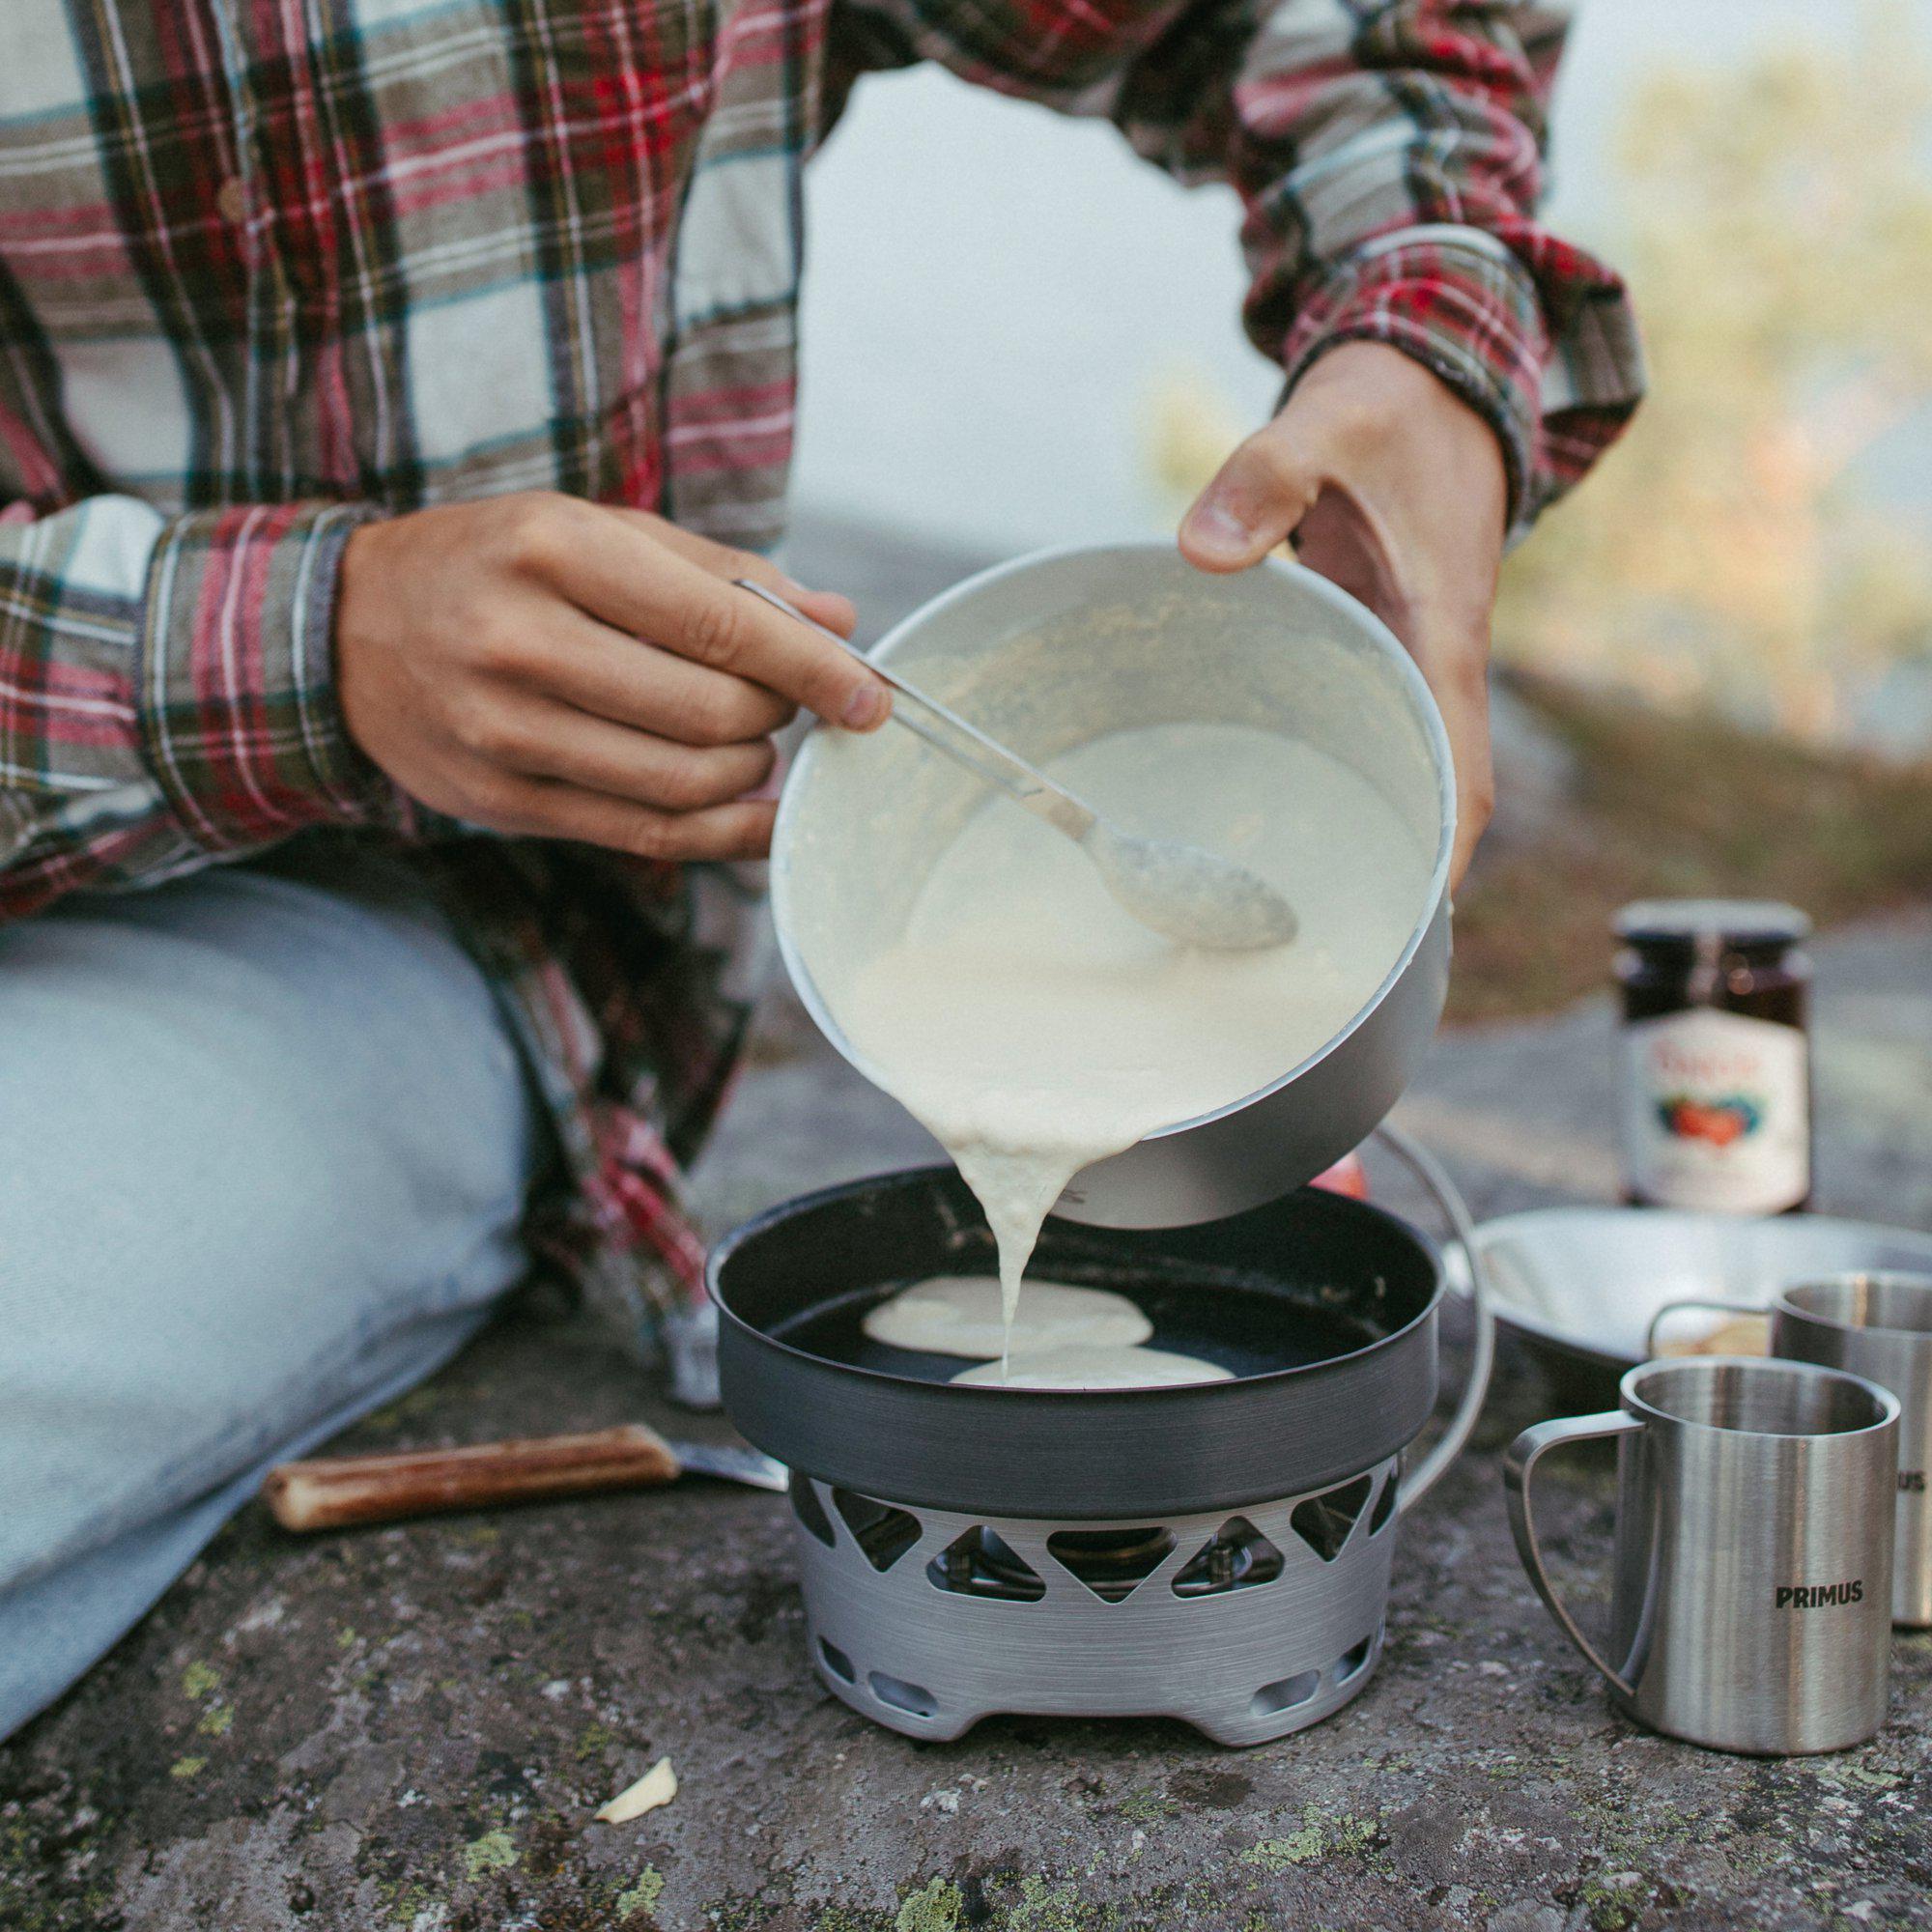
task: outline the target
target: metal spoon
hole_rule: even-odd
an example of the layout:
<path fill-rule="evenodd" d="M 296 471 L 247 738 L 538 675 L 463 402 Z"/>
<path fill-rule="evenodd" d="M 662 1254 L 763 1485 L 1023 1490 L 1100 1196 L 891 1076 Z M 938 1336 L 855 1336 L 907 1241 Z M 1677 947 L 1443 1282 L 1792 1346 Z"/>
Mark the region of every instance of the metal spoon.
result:
<path fill-rule="evenodd" d="M 738 585 L 822 635 L 875 672 L 911 709 L 895 704 L 893 718 L 936 749 L 1009 795 L 1081 848 L 1117 902 L 1148 927 L 1181 944 L 1208 950 L 1237 951 L 1278 946 L 1294 938 L 1297 920 L 1287 900 L 1249 868 L 1190 843 L 1132 837 L 977 727 L 775 593 L 748 579 L 738 579 Z"/>

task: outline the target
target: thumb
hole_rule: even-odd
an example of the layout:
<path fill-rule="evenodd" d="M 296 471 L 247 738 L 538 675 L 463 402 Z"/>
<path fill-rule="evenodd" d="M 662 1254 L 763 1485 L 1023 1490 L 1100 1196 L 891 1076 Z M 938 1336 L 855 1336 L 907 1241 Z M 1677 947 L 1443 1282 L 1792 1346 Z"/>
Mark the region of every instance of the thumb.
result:
<path fill-rule="evenodd" d="M 1280 416 L 1239 445 L 1201 494 L 1181 523 L 1179 541 L 1183 557 L 1199 568 L 1219 573 L 1250 567 L 1288 537 L 1309 510 L 1321 489 L 1321 469 L 1304 439 L 1290 431 Z"/>

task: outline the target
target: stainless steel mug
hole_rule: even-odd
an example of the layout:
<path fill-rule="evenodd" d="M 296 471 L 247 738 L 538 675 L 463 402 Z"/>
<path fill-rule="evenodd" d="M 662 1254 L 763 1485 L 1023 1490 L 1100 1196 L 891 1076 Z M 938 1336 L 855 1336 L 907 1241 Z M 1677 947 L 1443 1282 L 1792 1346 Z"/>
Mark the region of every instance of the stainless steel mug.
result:
<path fill-rule="evenodd" d="M 1648 1340 L 1652 1353 L 1659 1326 L 1675 1311 L 1693 1308 L 1770 1315 L 1771 1351 L 1775 1356 L 1840 1369 L 1873 1381 L 1896 1395 L 1901 1408 L 1891 1613 L 1894 1624 L 1932 1627 L 1932 1492 L 1928 1492 L 1928 1470 L 1932 1470 L 1932 1275 L 1886 1271 L 1842 1273 L 1796 1283 L 1780 1291 L 1768 1307 L 1721 1298 L 1682 1300 L 1666 1305 L 1652 1321 Z"/>
<path fill-rule="evenodd" d="M 1648 1726 L 1706 1747 L 1755 1754 L 1797 1754 L 1844 1748 L 1870 1738 L 1885 1720 L 1890 1644 L 1890 1573 L 1899 1404 L 1885 1388 L 1838 1371 L 1768 1358 L 1711 1357 L 1641 1364 L 1622 1378 L 1617 1411 L 1543 1423 L 1523 1432 L 1509 1449 L 1504 1474 L 1513 1530 L 1528 1576 L 1560 1627 L 1611 1686 L 1613 1702 Z M 1619 1494 L 1608 1661 L 1584 1634 L 1553 1589 L 1537 1539 L 1532 1505 L 1534 1470 L 1545 1454 L 1566 1442 L 1619 1437 Z"/>

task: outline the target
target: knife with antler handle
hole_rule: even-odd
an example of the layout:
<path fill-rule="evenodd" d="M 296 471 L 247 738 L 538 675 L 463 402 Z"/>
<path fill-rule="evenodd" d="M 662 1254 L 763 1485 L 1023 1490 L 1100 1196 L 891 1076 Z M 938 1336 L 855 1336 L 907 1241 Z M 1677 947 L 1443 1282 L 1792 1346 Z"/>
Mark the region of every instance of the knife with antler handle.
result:
<path fill-rule="evenodd" d="M 266 1477 L 261 1495 L 279 1524 L 297 1532 L 400 1520 L 451 1511 L 667 1485 L 686 1474 L 698 1474 L 779 1492 L 788 1487 L 785 1467 L 760 1452 L 744 1446 L 668 1441 L 644 1425 L 633 1423 L 592 1433 L 515 1439 L 446 1449 L 313 1459 L 278 1464 Z"/>

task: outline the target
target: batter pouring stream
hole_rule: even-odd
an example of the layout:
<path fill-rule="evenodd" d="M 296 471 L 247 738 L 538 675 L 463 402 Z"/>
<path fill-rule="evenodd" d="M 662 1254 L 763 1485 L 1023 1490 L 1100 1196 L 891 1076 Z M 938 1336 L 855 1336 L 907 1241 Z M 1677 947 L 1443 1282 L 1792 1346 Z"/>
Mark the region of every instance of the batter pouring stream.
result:
<path fill-rule="evenodd" d="M 1405 947 L 1427 890 L 1429 865 L 1411 829 L 1361 775 L 1305 743 L 1243 726 L 1177 723 L 1097 738 L 1051 762 L 1049 772 L 1137 834 L 1189 839 L 1246 863 L 1292 899 L 1301 933 L 1289 946 L 1248 953 L 1185 950 L 1148 931 L 1112 900 L 1079 852 L 1010 803 L 989 797 L 932 866 L 897 941 L 824 990 L 837 1020 L 881 1082 L 943 1145 L 980 1202 L 998 1243 L 1005 1318 L 1009 1325 L 1042 1219 L 1076 1172 L 1161 1128 L 1231 1103 L 1282 1075 L 1335 1036 L 1372 996 Z"/>

